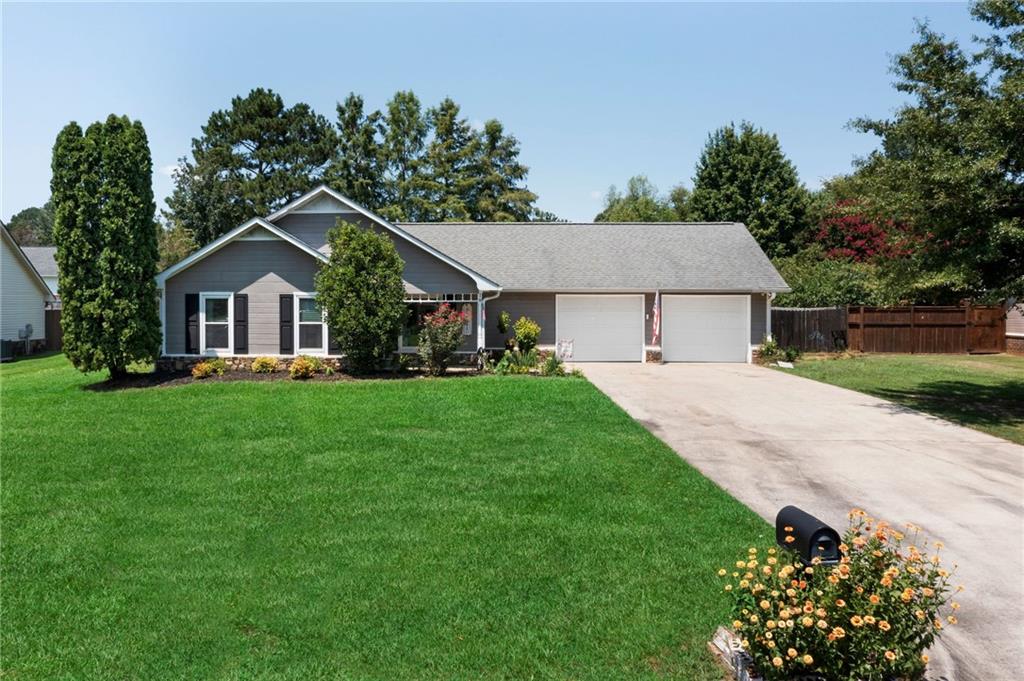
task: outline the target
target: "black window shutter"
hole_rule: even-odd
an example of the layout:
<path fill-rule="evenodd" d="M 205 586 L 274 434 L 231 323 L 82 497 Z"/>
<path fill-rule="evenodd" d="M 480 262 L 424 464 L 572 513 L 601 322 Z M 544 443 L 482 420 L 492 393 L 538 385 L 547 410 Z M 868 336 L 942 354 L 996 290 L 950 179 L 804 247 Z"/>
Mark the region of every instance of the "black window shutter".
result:
<path fill-rule="evenodd" d="M 293 342 L 294 338 L 293 327 L 293 296 L 288 294 L 282 294 L 280 297 L 280 314 L 280 354 L 285 355 L 293 354 Z"/>
<path fill-rule="evenodd" d="M 239 355 L 248 354 L 248 298 L 247 294 L 234 294 L 234 354 Z"/>
<path fill-rule="evenodd" d="M 185 354 L 199 354 L 199 294 L 195 293 L 185 294 Z"/>

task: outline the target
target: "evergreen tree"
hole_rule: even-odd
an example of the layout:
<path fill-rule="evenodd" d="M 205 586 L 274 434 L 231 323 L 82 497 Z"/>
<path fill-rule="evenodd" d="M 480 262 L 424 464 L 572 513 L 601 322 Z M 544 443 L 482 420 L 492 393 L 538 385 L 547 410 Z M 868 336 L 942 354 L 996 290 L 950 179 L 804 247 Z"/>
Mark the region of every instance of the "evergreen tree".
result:
<path fill-rule="evenodd" d="M 428 124 L 423 114 L 419 100 L 411 91 L 400 91 L 389 101 L 385 118 L 384 146 L 385 172 L 385 204 L 381 212 L 385 218 L 393 220 L 418 220 L 421 216 L 416 212 L 420 206 L 424 188 L 419 173 L 424 162 L 422 158 L 428 134 Z"/>
<path fill-rule="evenodd" d="M 201 245 L 206 243 L 253 217 L 267 214 L 298 197 L 318 183 L 335 147 L 335 136 L 329 122 L 302 102 L 287 109 L 280 96 L 270 90 L 254 89 L 245 97 L 233 97 L 230 110 L 215 111 L 202 129 L 202 136 L 192 140 L 192 160 L 181 159 L 175 175 L 175 189 L 168 201 L 167 219 L 191 231 Z"/>
<path fill-rule="evenodd" d="M 48 200 L 42 208 L 32 207 L 24 209 L 13 216 L 7 224 L 8 230 L 11 235 L 20 246 L 48 246 L 53 245 L 53 207 L 52 200 Z"/>
<path fill-rule="evenodd" d="M 423 192 L 414 198 L 415 214 L 423 221 L 466 221 L 469 216 L 469 199 L 473 189 L 474 181 L 471 155 L 473 139 L 473 132 L 467 120 L 459 117 L 460 107 L 451 98 L 445 98 L 438 106 L 427 111 L 427 124 L 433 132 L 423 160 L 425 173 Z"/>
<path fill-rule="evenodd" d="M 325 312 L 326 322 L 332 335 L 354 372 L 361 373 L 375 369 L 396 349 L 397 341 L 407 309 L 404 302 L 405 289 L 402 277 L 404 266 L 391 238 L 340 220 L 328 233 L 328 241 L 331 247 L 329 261 L 321 266 L 315 280 L 317 302 Z"/>
<path fill-rule="evenodd" d="M 768 255 L 779 256 L 792 252 L 794 237 L 807 229 L 807 191 L 799 181 L 795 167 L 782 153 L 777 137 L 743 122 L 738 129 L 730 124 L 711 134 L 697 164 L 694 187 L 689 203 L 694 219 L 705 221 L 732 221 L 744 223 Z"/>
<path fill-rule="evenodd" d="M 155 208 L 152 190 L 152 164 L 147 138 L 141 123 L 112 115 L 105 122 L 92 124 L 84 133 L 76 123 L 67 125 L 58 136 L 53 152 L 51 189 L 55 208 L 54 234 L 63 307 L 62 322 L 64 351 L 75 366 L 85 372 L 107 368 L 113 379 L 124 375 L 130 362 L 151 360 L 160 352 L 160 326 L 154 278 L 157 270 L 157 235 L 153 227 Z"/>
<path fill-rule="evenodd" d="M 528 168 L 519 161 L 520 148 L 518 140 L 513 135 L 505 135 L 502 123 L 492 119 L 485 123 L 483 129 L 474 138 L 471 152 L 472 160 L 471 171 L 472 177 L 471 194 L 468 201 L 470 217 L 473 221 L 494 222 L 527 221 L 533 214 L 537 196 L 525 187 Z"/>
<path fill-rule="evenodd" d="M 337 144 L 333 157 L 324 174 L 324 182 L 338 192 L 371 210 L 380 210 L 384 204 L 385 198 L 383 169 L 384 155 L 382 136 L 384 131 L 383 118 L 379 110 L 365 114 L 362 96 L 350 93 L 344 102 L 337 105 Z"/>
<path fill-rule="evenodd" d="M 194 237 L 190 231 L 181 225 L 173 224 L 165 226 L 156 221 L 155 228 L 157 233 L 159 260 L 157 270 L 161 271 L 182 260 L 197 249 Z"/>

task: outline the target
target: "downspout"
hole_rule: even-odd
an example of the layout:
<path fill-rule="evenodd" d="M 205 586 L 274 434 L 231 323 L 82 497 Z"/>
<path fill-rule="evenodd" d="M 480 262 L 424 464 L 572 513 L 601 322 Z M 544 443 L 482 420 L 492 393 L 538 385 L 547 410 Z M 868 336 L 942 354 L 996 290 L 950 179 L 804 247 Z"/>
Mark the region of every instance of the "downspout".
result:
<path fill-rule="evenodd" d="M 771 320 L 772 302 L 777 294 L 773 292 L 766 292 L 766 333 L 765 335 L 768 340 L 773 340 L 773 337 Z"/>
<path fill-rule="evenodd" d="M 492 297 L 481 296 L 479 300 L 478 329 L 478 354 L 482 355 L 486 348 L 486 306 L 487 302 L 497 299 L 502 294 L 502 289 L 498 288 Z"/>

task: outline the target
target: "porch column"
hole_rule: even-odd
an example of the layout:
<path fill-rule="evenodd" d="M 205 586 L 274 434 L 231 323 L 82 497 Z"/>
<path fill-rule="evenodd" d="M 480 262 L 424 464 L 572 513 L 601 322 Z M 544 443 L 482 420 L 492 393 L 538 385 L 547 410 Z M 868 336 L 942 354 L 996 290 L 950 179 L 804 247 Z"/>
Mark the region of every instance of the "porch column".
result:
<path fill-rule="evenodd" d="M 486 324 L 485 315 L 485 305 L 482 292 L 478 291 L 478 297 L 476 306 L 477 310 L 476 318 L 477 324 L 477 348 L 478 350 L 485 347 Z"/>

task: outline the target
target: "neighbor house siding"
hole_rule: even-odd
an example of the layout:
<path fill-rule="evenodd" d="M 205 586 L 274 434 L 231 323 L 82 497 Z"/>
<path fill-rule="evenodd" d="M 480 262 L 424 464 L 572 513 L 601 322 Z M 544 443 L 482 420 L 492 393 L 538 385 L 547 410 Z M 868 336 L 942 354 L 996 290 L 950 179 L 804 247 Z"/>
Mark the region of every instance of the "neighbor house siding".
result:
<path fill-rule="evenodd" d="M 248 294 L 249 317 L 248 330 L 249 354 L 277 354 L 280 348 L 279 323 L 279 295 L 297 292 L 312 292 L 314 288 L 314 276 L 318 267 L 317 261 L 291 244 L 279 241 L 242 241 L 230 243 L 215 253 L 168 280 L 165 291 L 167 354 L 183 354 L 185 350 L 184 327 L 184 303 L 186 293 L 227 292 Z"/>
<path fill-rule="evenodd" d="M 371 228 L 390 237 L 405 265 L 403 276 L 408 293 L 474 293 L 478 290 L 472 278 L 407 240 L 396 236 L 386 228 L 373 222 L 361 215 L 352 213 L 293 213 L 278 219 L 277 225 L 324 253 L 330 253 L 326 240 L 326 233 L 340 218 L 366 228 Z"/>
<path fill-rule="evenodd" d="M 0 338 L 7 340 L 18 340 L 18 331 L 30 323 L 33 328 L 32 339 L 45 339 L 45 306 L 47 295 L 33 274 L 15 251 L 16 246 L 9 243 L 6 237 L 0 238 L 2 245 L 2 259 L 0 259 Z"/>

